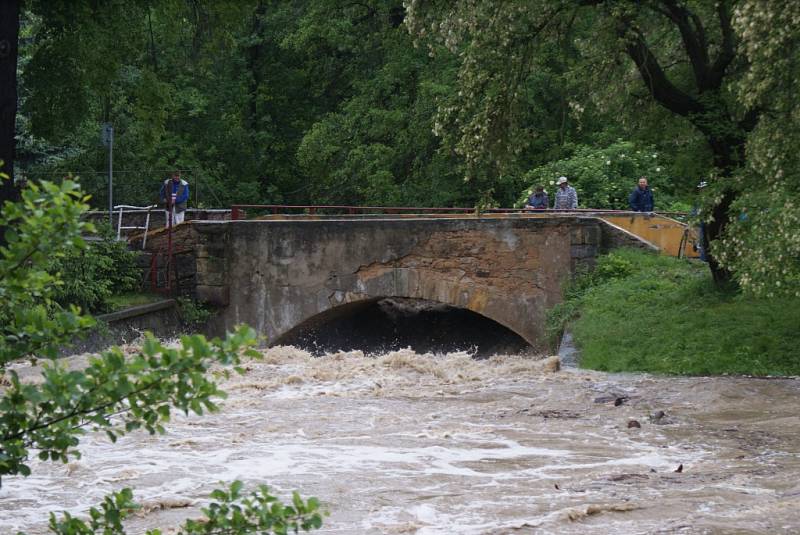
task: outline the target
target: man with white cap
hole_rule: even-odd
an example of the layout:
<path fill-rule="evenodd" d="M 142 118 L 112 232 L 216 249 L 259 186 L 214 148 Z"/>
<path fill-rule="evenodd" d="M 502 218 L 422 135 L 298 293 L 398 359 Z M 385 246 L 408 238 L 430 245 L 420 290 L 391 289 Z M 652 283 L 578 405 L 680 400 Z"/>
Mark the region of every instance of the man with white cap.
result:
<path fill-rule="evenodd" d="M 574 188 L 568 185 L 568 180 L 565 176 L 561 176 L 557 181 L 558 188 L 556 191 L 555 196 L 554 209 L 576 209 L 578 206 L 577 192 Z"/>

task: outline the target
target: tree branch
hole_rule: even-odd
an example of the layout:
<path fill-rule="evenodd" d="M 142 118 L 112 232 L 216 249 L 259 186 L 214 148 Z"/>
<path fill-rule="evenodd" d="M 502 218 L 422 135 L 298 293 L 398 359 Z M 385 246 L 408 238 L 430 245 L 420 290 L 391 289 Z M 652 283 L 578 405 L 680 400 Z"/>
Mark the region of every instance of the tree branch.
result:
<path fill-rule="evenodd" d="M 758 122 L 762 113 L 763 109 L 758 107 L 754 107 L 747 111 L 742 119 L 739 121 L 738 126 L 745 132 L 750 132 L 754 129 Z"/>
<path fill-rule="evenodd" d="M 717 85 L 719 87 L 726 70 L 735 57 L 736 52 L 735 47 L 735 34 L 732 27 L 732 18 L 730 5 L 727 0 L 720 0 L 717 5 L 717 13 L 723 38 L 720 51 L 711 69 L 710 75 Z"/>
<path fill-rule="evenodd" d="M 684 46 L 691 63 L 697 87 L 700 93 L 718 88 L 719 79 L 716 86 L 713 85 L 714 80 L 710 72 L 708 51 L 704 28 L 699 18 L 675 0 L 661 0 L 662 5 L 666 8 L 666 11 L 656 10 L 666 16 L 676 25 L 680 32 Z"/>
<path fill-rule="evenodd" d="M 673 113 L 684 117 L 694 114 L 702 113 L 705 109 L 698 101 L 676 87 L 668 78 L 654 55 L 649 48 L 640 32 L 632 28 L 623 22 L 624 27 L 620 29 L 621 36 L 627 39 L 626 52 L 634 62 L 644 82 L 654 99 Z"/>
<path fill-rule="evenodd" d="M 132 397 L 148 390 L 157 385 L 159 381 L 156 381 L 145 385 L 119 398 L 110 400 L 93 407 L 88 407 L 82 408 L 78 405 L 71 408 L 70 412 L 30 427 L 12 434 L 2 436 L 0 439 L 3 442 L 18 439 L 37 431 L 46 428 L 77 416 L 83 416 L 99 412 L 109 407 L 127 400 Z M 131 409 L 127 409 L 120 412 L 126 412 Z M 74 427 L 76 428 L 86 424 L 82 424 Z M 28 448 L 34 445 L 28 444 Z"/>

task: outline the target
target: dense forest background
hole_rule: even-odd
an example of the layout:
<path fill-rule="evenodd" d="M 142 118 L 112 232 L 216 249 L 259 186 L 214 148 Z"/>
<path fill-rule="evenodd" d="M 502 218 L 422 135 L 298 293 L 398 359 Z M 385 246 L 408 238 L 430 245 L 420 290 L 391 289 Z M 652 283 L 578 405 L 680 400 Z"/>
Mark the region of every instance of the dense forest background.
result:
<path fill-rule="evenodd" d="M 763 294 L 792 292 L 800 283 L 800 173 L 800 120 L 796 98 L 800 77 L 800 6 L 791 0 L 650 0 L 634 3 L 617 0 L 539 0 L 499 2 L 468 0 L 216 0 L 139 0 L 123 1 L 13 0 L 20 6 L 15 176 L 38 180 L 77 175 L 95 207 L 107 207 L 107 154 L 99 139 L 103 122 L 115 126 L 115 203 L 140 204 L 155 202 L 159 184 L 174 166 L 182 169 L 191 186 L 194 207 L 225 207 L 232 203 L 256 203 L 442 206 L 519 206 L 530 187 L 541 183 L 552 192 L 554 179 L 566 174 L 578 191 L 582 207 L 625 208 L 627 195 L 641 174 L 649 176 L 659 210 L 692 210 L 706 223 L 711 269 L 718 283 L 735 277 L 744 288 Z"/>
<path fill-rule="evenodd" d="M 106 2 L 107 8 L 68 2 L 33 2 L 21 20 L 17 173 L 36 178 L 76 174 L 98 208 L 107 207 L 107 152 L 99 141 L 102 122 L 115 125 L 115 202 L 133 204 L 154 202 L 160 181 L 172 164 L 181 167 L 193 187 L 193 203 L 204 207 L 223 207 L 231 203 L 325 203 L 428 206 L 472 206 L 489 195 L 498 205 L 512 206 L 533 182 L 549 182 L 566 173 L 584 188 L 583 206 L 625 208 L 627 193 L 640 173 L 647 173 L 657 193 L 659 209 L 689 209 L 694 186 L 707 174 L 711 159 L 702 138 L 686 123 L 664 120 L 665 113 L 644 90 L 612 94 L 588 79 L 597 75 L 574 68 L 584 53 L 566 29 L 563 39 L 538 52 L 537 69 L 525 76 L 514 158 L 478 170 L 487 180 L 465 182 L 465 159 L 452 139 L 437 131 L 438 108 L 459 95 L 459 57 L 417 46 L 404 23 L 406 13 L 402 1 L 344 2 L 325 0 L 207 2 L 176 0 L 152 2 Z M 608 184 L 589 184 L 591 177 L 603 178 Z"/>

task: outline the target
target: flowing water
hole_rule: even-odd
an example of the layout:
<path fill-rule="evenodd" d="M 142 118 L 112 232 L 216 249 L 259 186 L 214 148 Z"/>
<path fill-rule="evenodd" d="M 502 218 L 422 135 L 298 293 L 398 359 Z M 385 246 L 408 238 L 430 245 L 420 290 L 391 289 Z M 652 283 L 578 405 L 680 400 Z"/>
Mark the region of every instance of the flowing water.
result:
<path fill-rule="evenodd" d="M 248 364 L 247 373 L 224 383 L 229 395 L 218 414 L 174 418 L 165 435 L 132 434 L 111 445 L 103 435 L 87 436 L 81 443 L 82 458 L 66 465 L 34 462 L 31 478 L 5 478 L 0 493 L 0 533 L 45 533 L 48 511 L 83 512 L 110 491 L 131 486 L 144 509 L 129 522 L 130 533 L 142 533 L 146 528 L 176 526 L 184 517 L 196 517 L 209 492 L 221 482 L 243 479 L 250 488 L 265 482 L 284 499 L 294 489 L 320 498 L 330 512 L 320 533 L 337 534 L 696 533 L 799 533 L 800 529 L 800 381 L 795 379 L 709 378 L 660 378 L 558 369 L 558 360 L 508 356 L 477 360 L 464 353 L 433 355 L 401 350 L 370 358 L 357 351 L 316 358 L 290 346 L 267 349 L 264 360 Z"/>

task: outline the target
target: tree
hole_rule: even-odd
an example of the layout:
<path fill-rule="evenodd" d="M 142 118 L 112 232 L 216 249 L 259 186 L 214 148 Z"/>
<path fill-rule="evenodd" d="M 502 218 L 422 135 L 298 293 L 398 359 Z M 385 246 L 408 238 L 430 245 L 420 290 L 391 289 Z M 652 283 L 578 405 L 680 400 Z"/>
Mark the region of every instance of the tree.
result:
<path fill-rule="evenodd" d="M 0 172 L 11 179 L 0 181 L 0 206 L 6 200 L 17 200 L 17 191 L 13 179 L 14 175 L 13 168 L 15 156 L 15 124 L 17 109 L 17 66 L 19 35 L 19 13 L 20 7 L 19 0 L 9 0 L 0 3 Z"/>
<path fill-rule="evenodd" d="M 30 475 L 28 462 L 33 450 L 41 460 L 63 461 L 79 457 L 78 440 L 87 430 L 104 431 L 112 442 L 125 433 L 142 428 L 151 433 L 162 432 L 174 409 L 199 414 L 217 409 L 215 399 L 225 396 L 208 372 L 212 365 L 233 366 L 239 373 L 242 358 L 259 356 L 252 348 L 256 341 L 253 330 L 242 326 L 223 340 L 206 340 L 202 335 L 183 336 L 180 347 L 170 349 L 149 335 L 138 353 L 128 357 L 115 347 L 89 359 L 85 369 L 71 370 L 57 359 L 58 350 L 95 322 L 73 305 L 65 309 L 52 300 L 57 287 L 64 284 L 58 272 L 47 271 L 53 260 L 87 246 L 80 234 L 91 230 L 91 225 L 79 219 L 87 201 L 74 182 L 66 181 L 59 185 L 45 182 L 28 184 L 17 203 L 5 201 L 0 219 L 0 227 L 5 228 L 5 245 L 0 246 L 0 372 L 6 386 L 0 396 L 0 475 Z M 293 506 L 285 507 L 263 489 L 253 497 L 242 500 L 238 483 L 228 492 L 221 491 L 213 496 L 223 501 L 210 509 L 208 516 L 231 533 L 251 532 L 245 527 L 256 526 L 264 533 L 285 533 L 288 527 L 316 528 L 321 523 L 316 500 L 305 501 L 295 496 Z M 109 497 L 103 507 L 106 514 L 90 511 L 90 523 L 68 517 L 62 522 L 51 519 L 52 531 L 65 534 L 124 533 L 118 525 L 108 529 L 108 521 L 119 523 L 121 511 L 133 507 L 129 490 Z M 43 359 L 40 383 L 24 381 L 7 365 L 22 358 Z M 189 523 L 185 533 L 199 533 L 200 528 Z M 234 513 L 244 507 L 245 519 Z"/>
<path fill-rule="evenodd" d="M 734 1 L 726 0 L 715 2 L 686 2 L 678 0 L 651 0 L 635 3 L 612 0 L 584 0 L 580 2 L 520 1 L 516 2 L 408 0 L 408 28 L 419 39 L 426 39 L 432 52 L 444 47 L 460 57 L 460 99 L 441 110 L 441 116 L 458 132 L 460 149 L 471 166 L 486 171 L 488 162 L 499 162 L 515 153 L 514 139 L 522 130 L 519 122 L 522 88 L 538 67 L 547 47 L 565 39 L 573 41 L 578 52 L 575 67 L 589 73 L 582 79 L 594 81 L 603 76 L 618 95 L 642 89 L 678 121 L 687 121 L 703 137 L 713 157 L 714 179 L 720 183 L 707 223 L 706 241 L 715 241 L 723 235 L 730 217 L 729 210 L 736 195 L 732 177 L 744 166 L 747 135 L 756 127 L 763 111 L 759 105 L 729 96 L 732 86 L 754 68 L 742 56 L 733 23 Z M 714 255 L 709 264 L 717 282 L 729 280 L 731 274 Z M 632 69 L 639 81 L 633 81 Z"/>
<path fill-rule="evenodd" d="M 760 120 L 748 139 L 746 165 L 736 176 L 735 186 L 741 194 L 732 205 L 732 211 L 736 216 L 724 238 L 717 245 L 716 252 L 724 264 L 733 270 L 740 285 L 750 293 L 761 296 L 800 296 L 800 163 L 800 116 L 796 102 L 800 87 L 800 5 L 791 1 L 762 2 L 748 0 L 738 3 L 733 23 L 750 70 L 736 88 L 738 98 L 750 107 L 764 110 Z"/>

